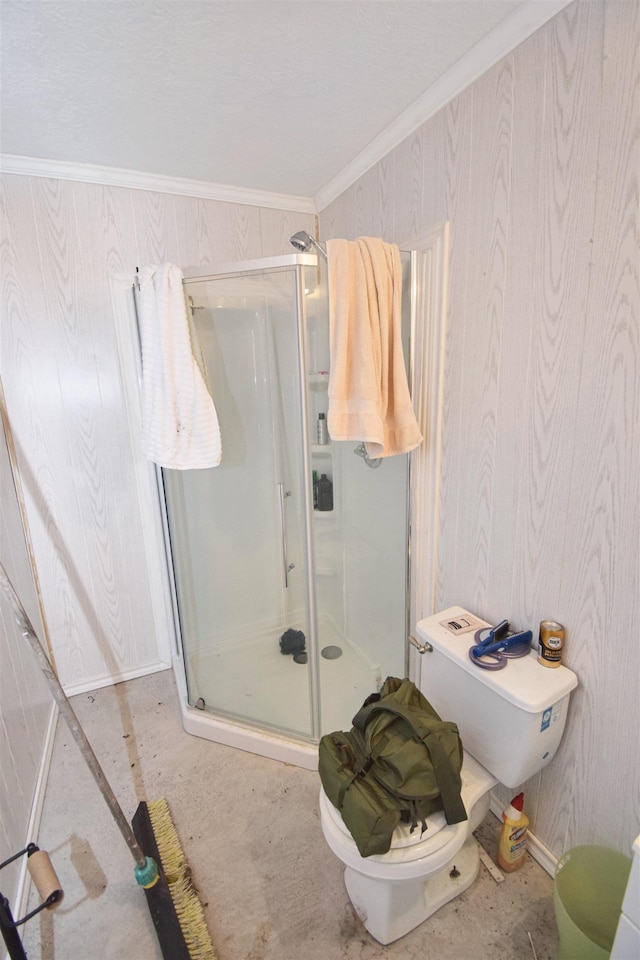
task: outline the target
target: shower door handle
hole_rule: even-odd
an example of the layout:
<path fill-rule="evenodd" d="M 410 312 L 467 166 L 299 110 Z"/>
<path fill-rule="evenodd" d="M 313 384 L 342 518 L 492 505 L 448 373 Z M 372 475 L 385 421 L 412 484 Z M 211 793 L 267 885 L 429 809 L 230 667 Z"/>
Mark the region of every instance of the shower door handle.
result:
<path fill-rule="evenodd" d="M 285 498 L 291 494 L 284 489 L 284 483 L 278 482 L 277 484 L 278 490 L 280 518 L 281 538 L 281 548 L 283 575 L 283 587 L 288 588 L 288 573 L 296 564 L 288 564 L 287 553 L 286 520 L 285 513 Z"/>

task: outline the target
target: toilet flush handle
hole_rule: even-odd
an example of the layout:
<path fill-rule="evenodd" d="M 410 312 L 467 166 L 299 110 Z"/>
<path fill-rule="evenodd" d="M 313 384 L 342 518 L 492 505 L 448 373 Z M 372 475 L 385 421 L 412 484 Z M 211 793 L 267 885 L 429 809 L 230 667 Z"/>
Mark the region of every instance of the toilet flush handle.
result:
<path fill-rule="evenodd" d="M 408 638 L 410 643 L 417 649 L 420 654 L 424 654 L 426 652 L 433 652 L 433 647 L 427 640 L 423 645 L 414 637 L 411 634 Z"/>

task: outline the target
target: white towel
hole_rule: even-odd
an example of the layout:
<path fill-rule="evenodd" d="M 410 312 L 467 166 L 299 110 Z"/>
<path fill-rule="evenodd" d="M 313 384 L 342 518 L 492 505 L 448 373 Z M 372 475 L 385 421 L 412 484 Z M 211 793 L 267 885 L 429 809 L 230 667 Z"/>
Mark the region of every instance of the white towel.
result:
<path fill-rule="evenodd" d="M 200 369 L 194 357 L 186 309 L 181 269 L 171 264 L 144 267 L 139 276 L 140 329 L 142 352 L 142 386 L 143 404 L 142 449 L 146 457 L 164 467 L 181 470 L 214 467 L 221 461 L 221 440 L 218 420 L 214 404 Z"/>
<path fill-rule="evenodd" d="M 401 317 L 402 270 L 398 247 L 376 238 L 362 237 L 355 241 L 329 240 L 327 244 L 328 262 L 330 329 L 330 362 L 328 428 L 333 440 L 364 440 L 369 457 L 377 458 L 406 453 L 418 446 L 423 440 L 413 409 L 407 383 L 402 344 Z"/>

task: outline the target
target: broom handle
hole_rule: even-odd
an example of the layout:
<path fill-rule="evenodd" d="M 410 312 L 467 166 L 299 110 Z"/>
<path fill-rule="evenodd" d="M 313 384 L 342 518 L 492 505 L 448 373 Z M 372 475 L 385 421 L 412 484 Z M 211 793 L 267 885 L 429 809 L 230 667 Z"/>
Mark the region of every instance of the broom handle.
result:
<path fill-rule="evenodd" d="M 94 778 L 105 801 L 138 867 L 144 868 L 147 861 L 104 773 L 77 717 L 58 679 L 55 674 L 20 600 L 2 564 L 0 562 L 0 584 L 11 604 L 15 616 L 23 635 L 30 645 L 53 696 L 86 763 Z"/>

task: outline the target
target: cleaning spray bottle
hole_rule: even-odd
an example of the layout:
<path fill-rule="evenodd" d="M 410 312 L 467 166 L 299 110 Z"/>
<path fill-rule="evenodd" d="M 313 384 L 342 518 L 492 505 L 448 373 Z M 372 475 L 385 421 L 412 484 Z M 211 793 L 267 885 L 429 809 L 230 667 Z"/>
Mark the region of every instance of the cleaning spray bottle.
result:
<path fill-rule="evenodd" d="M 497 861 L 500 867 L 507 872 L 511 872 L 521 867 L 524 861 L 527 845 L 528 829 L 529 820 L 523 812 L 523 793 L 519 793 L 504 810 L 502 814 L 503 824 L 499 840 Z"/>

